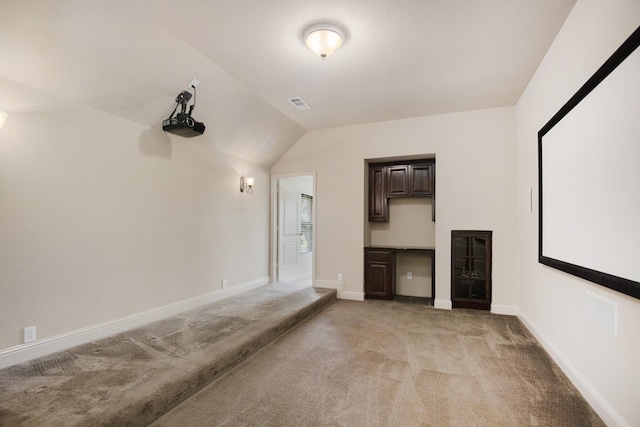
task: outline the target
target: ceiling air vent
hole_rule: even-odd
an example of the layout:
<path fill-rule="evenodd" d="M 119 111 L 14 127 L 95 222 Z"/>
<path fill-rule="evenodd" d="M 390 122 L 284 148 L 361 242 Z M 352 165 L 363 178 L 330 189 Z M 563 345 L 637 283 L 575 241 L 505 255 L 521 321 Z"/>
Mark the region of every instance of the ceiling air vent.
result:
<path fill-rule="evenodd" d="M 312 108 L 301 98 L 299 97 L 293 97 L 295 98 L 290 98 L 288 99 L 291 104 L 295 106 L 298 110 L 307 110 Z"/>

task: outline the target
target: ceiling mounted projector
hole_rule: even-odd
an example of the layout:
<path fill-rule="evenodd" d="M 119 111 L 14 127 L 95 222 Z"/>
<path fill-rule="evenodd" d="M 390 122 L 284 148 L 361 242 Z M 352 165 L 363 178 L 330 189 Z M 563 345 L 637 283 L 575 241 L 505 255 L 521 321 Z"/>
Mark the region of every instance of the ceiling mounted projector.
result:
<path fill-rule="evenodd" d="M 182 91 L 175 100 L 176 106 L 169 118 L 163 121 L 163 131 L 186 137 L 192 137 L 202 135 L 205 130 L 205 125 L 201 122 L 196 121 L 191 115 L 195 106 L 195 98 L 187 113 L 187 104 L 192 97 L 191 93 L 187 91 Z M 179 105 L 182 111 L 176 114 Z M 194 90 L 195 94 L 195 85 L 190 85 Z"/>

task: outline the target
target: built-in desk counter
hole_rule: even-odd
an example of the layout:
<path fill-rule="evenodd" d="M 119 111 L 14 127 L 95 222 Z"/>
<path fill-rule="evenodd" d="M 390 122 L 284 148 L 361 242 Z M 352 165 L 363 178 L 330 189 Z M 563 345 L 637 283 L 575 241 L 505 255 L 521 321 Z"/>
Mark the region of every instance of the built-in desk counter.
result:
<path fill-rule="evenodd" d="M 435 301 L 435 247 L 407 246 L 385 246 L 373 245 L 364 247 L 365 285 L 365 298 L 390 299 L 394 299 L 396 295 L 396 254 L 400 252 L 403 253 L 423 253 L 428 255 L 431 260 L 431 269 L 432 273 L 431 286 L 431 300 Z"/>

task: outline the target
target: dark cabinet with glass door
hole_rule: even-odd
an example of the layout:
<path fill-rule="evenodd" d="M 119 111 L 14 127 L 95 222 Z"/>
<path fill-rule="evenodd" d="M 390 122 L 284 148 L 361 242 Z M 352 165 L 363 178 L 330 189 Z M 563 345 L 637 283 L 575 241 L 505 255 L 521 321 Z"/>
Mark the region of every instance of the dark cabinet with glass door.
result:
<path fill-rule="evenodd" d="M 451 274 L 452 282 L 452 288 L 451 292 L 453 308 L 466 308 L 486 310 L 490 310 L 491 298 L 491 257 L 492 231 L 452 231 L 452 270 Z"/>

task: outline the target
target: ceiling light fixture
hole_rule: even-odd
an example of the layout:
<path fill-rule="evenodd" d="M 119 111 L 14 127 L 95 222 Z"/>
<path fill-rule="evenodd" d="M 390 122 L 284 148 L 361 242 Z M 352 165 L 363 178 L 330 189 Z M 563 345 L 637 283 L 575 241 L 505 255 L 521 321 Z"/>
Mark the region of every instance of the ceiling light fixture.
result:
<path fill-rule="evenodd" d="M 317 55 L 323 59 L 329 56 L 340 47 L 345 39 L 346 34 L 344 30 L 337 25 L 326 23 L 319 23 L 310 26 L 305 29 L 303 33 L 303 39 L 307 47 L 313 51 Z"/>

